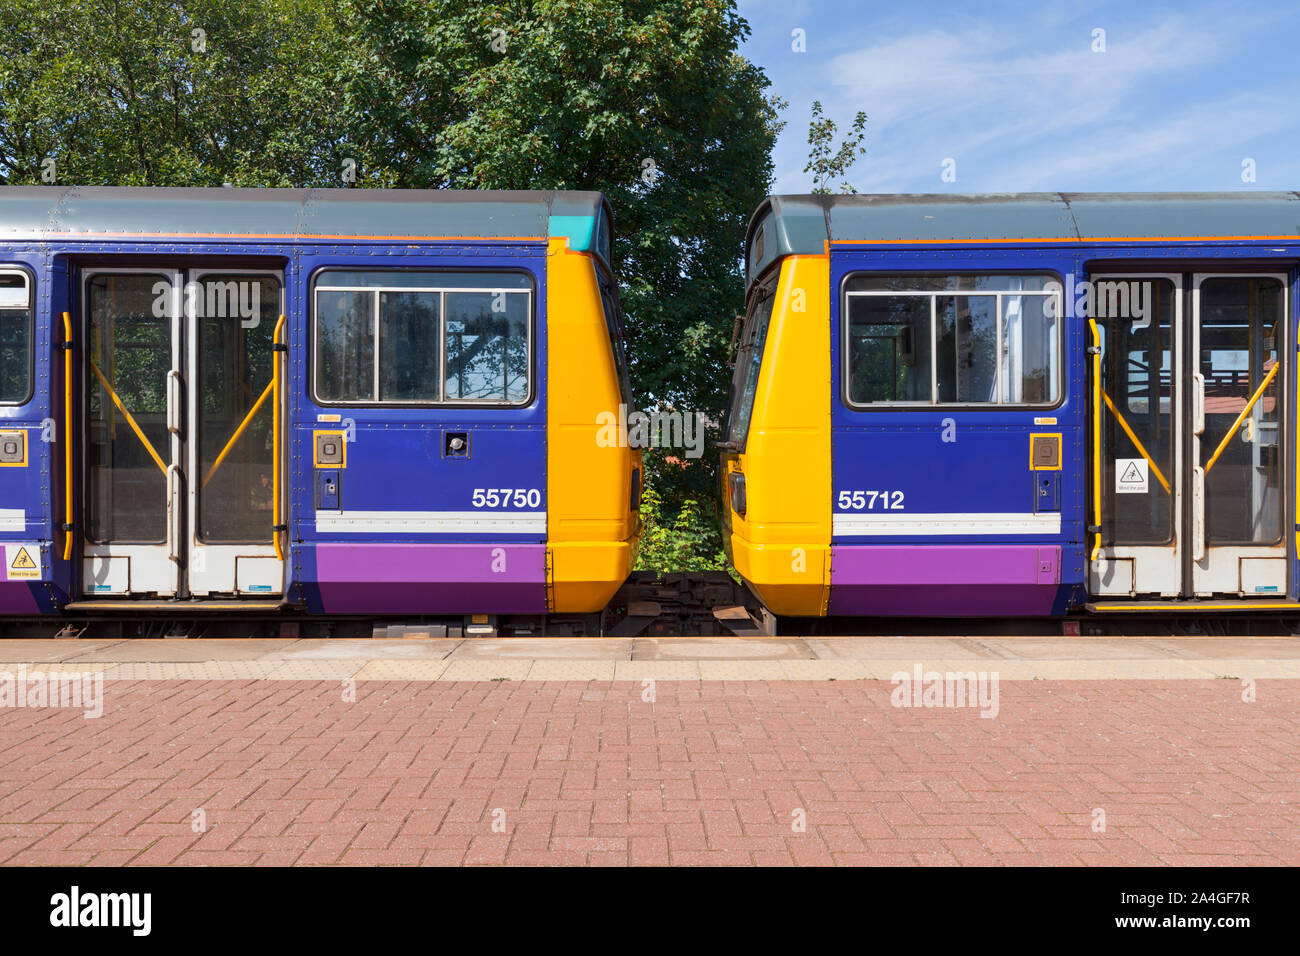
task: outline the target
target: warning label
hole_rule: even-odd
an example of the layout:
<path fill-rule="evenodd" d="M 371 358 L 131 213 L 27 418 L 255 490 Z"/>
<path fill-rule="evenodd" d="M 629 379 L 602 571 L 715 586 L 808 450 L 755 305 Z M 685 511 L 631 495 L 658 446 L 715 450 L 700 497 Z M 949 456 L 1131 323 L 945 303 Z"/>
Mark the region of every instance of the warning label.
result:
<path fill-rule="evenodd" d="M 1149 478 L 1148 463 L 1145 458 L 1129 459 L 1116 459 L 1115 476 L 1115 493 L 1120 494 L 1146 494 L 1148 490 Z"/>
<path fill-rule="evenodd" d="M 8 580 L 30 579 L 37 579 L 41 578 L 40 561 L 40 549 L 34 545 L 7 545 L 6 550 L 7 560 L 6 564 Z"/>

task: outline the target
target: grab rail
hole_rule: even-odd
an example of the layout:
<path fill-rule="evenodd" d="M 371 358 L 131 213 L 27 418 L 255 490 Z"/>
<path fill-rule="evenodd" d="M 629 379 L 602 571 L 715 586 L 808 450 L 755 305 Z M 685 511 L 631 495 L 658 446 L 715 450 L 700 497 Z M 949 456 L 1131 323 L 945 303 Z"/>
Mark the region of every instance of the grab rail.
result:
<path fill-rule="evenodd" d="M 268 384 L 256 402 L 236 429 L 208 471 L 203 479 L 201 487 L 205 488 L 247 428 L 273 391 L 275 386 L 274 376 L 272 382 Z"/>
<path fill-rule="evenodd" d="M 91 369 L 108 394 L 113 403 L 123 415 L 136 435 L 162 472 L 167 475 L 168 467 L 151 444 L 136 421 L 96 364 L 92 358 L 89 363 Z"/>
<path fill-rule="evenodd" d="M 1093 496 L 1094 538 L 1090 561 L 1095 562 L 1098 558 L 1101 548 L 1101 381 L 1101 348 L 1099 331 L 1095 319 L 1089 319 L 1092 340 L 1093 372 Z"/>
<path fill-rule="evenodd" d="M 287 351 L 287 347 L 280 343 L 280 337 L 286 320 L 282 313 L 279 318 L 273 332 L 272 344 L 273 354 L 272 370 L 273 420 L 273 466 L 272 470 L 273 482 L 272 487 L 273 545 L 278 560 L 285 560 L 280 538 L 281 531 L 288 529 L 281 523 L 281 469 L 282 465 L 281 444 L 282 423 L 281 418 L 281 364 L 280 353 Z"/>
<path fill-rule="evenodd" d="M 72 380 L 72 333 L 70 313 L 64 312 L 62 316 L 65 336 L 62 348 L 64 352 L 64 418 L 63 441 L 65 498 L 63 530 L 65 535 L 63 551 L 63 560 L 68 562 L 71 558 L 74 525 L 73 518 L 73 498 L 72 397 L 73 393 Z"/>
<path fill-rule="evenodd" d="M 1264 391 L 1278 372 L 1281 366 L 1279 362 L 1269 371 L 1244 408 L 1234 421 L 1204 468 L 1207 475 L 1217 460 L 1226 448 L 1237 429 L 1259 400 Z"/>

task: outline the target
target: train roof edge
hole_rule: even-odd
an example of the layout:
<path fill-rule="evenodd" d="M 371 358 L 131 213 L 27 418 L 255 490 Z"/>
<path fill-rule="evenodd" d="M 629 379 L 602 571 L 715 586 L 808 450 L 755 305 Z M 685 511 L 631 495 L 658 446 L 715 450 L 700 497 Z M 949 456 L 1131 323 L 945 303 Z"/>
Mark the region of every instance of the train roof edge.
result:
<path fill-rule="evenodd" d="M 1 186 L 0 191 L 0 240 L 148 236 L 271 238 L 354 237 L 531 239 L 566 236 L 573 251 L 593 252 L 608 260 L 614 213 L 602 193 L 591 191 L 545 191 L 249 188 Z"/>
<path fill-rule="evenodd" d="M 747 284 L 755 281 L 773 261 L 788 254 L 824 254 L 828 242 L 969 242 L 1023 240 L 1058 240 L 1300 236 L 1300 192 L 1241 192 L 920 194 L 769 195 L 753 214 L 746 237 Z"/>

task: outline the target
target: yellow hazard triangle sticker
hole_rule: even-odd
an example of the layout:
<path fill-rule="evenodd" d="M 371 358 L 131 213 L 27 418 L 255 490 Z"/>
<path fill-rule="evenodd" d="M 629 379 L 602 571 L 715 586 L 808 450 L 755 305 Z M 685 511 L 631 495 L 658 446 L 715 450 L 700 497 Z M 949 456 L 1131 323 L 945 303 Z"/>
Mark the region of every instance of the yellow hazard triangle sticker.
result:
<path fill-rule="evenodd" d="M 30 552 L 28 546 L 20 546 L 12 554 L 7 575 L 11 579 L 34 579 L 40 577 L 40 569 Z"/>

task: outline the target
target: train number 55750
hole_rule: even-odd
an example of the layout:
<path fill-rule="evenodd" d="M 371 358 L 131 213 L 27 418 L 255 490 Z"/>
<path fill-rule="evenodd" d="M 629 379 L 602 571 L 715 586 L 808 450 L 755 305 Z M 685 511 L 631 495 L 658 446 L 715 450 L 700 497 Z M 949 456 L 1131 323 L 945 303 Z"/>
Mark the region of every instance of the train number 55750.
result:
<path fill-rule="evenodd" d="M 541 503 L 541 493 L 539 489 L 489 489 L 474 489 L 472 495 L 472 507 L 477 508 L 539 508 Z"/>

